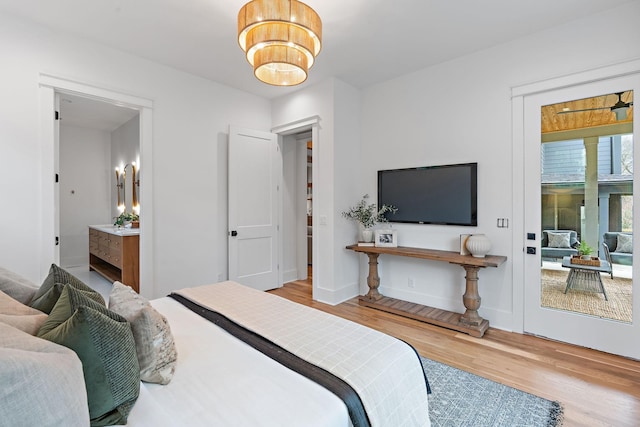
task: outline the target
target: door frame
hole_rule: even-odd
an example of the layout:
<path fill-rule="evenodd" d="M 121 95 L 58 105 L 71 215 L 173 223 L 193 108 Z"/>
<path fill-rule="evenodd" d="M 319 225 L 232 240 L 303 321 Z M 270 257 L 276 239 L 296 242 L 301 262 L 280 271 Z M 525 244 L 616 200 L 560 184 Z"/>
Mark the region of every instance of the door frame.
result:
<path fill-rule="evenodd" d="M 315 183 L 319 183 L 319 151 L 320 147 L 319 130 L 320 117 L 316 115 L 286 124 L 272 128 L 271 132 L 278 135 L 278 143 L 282 145 L 284 136 L 296 134 L 311 130 L 311 139 L 313 143 L 312 150 L 312 181 L 316 190 Z M 313 266 L 312 271 L 312 299 L 316 299 L 318 285 L 320 272 L 323 267 L 320 260 L 317 256 L 319 249 L 320 240 L 317 216 L 314 214 L 312 220 L 312 258 L 311 262 Z M 312 202 L 312 213 L 320 212 L 321 201 L 315 190 Z M 281 224 L 283 223 L 283 217 L 282 208 L 284 203 L 282 197 L 282 193 L 280 193 L 279 207 L 280 207 L 279 219 Z M 278 255 L 281 265 L 284 257 L 284 252 L 281 245 Z M 279 231 L 279 241 L 283 242 L 283 226 Z M 283 282 L 282 271 L 279 280 Z"/>
<path fill-rule="evenodd" d="M 39 233 L 40 237 L 39 252 L 40 276 L 45 277 L 52 262 L 59 263 L 59 252 L 53 244 L 59 224 L 55 224 L 55 210 L 59 208 L 59 203 L 56 199 L 54 177 L 57 172 L 55 159 L 58 155 L 56 129 L 54 116 L 56 109 L 55 101 L 56 93 L 65 93 L 92 99 L 138 110 L 140 123 L 140 162 L 143 166 L 140 170 L 140 179 L 143 184 L 139 191 L 141 209 L 140 216 L 145 219 L 141 222 L 140 245 L 140 294 L 148 298 L 154 298 L 153 244 L 153 201 L 152 128 L 153 104 L 151 100 L 114 91 L 93 85 L 48 74 L 40 73 L 39 78 L 39 135 L 41 151 L 40 165 L 41 175 L 41 197 Z"/>
<path fill-rule="evenodd" d="M 622 63 L 541 81 L 512 88 L 512 137 L 513 145 L 512 160 L 514 167 L 512 172 L 513 188 L 513 214 L 515 219 L 512 236 L 513 252 L 513 332 L 524 333 L 525 298 L 525 268 L 526 246 L 539 246 L 540 236 L 533 242 L 526 240 L 525 219 L 525 154 L 525 97 L 536 94 L 630 75 L 640 73 L 640 59 Z M 639 307 L 632 307 L 637 314 Z M 634 323 L 638 321 L 636 316 Z M 537 229 L 536 235 L 540 233 Z"/>

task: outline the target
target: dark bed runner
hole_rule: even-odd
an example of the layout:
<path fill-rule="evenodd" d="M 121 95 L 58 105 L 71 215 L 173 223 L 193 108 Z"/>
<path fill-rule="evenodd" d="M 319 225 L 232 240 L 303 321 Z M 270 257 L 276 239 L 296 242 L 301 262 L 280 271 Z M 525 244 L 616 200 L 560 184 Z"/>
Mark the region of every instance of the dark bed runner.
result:
<path fill-rule="evenodd" d="M 356 391 L 347 383 L 333 374 L 299 357 L 260 335 L 236 323 L 218 312 L 210 310 L 180 295 L 173 293 L 168 295 L 195 313 L 210 321 L 232 335 L 286 367 L 302 375 L 324 387 L 343 400 L 347 408 L 353 427 L 370 427 L 370 423 L 362 402 Z"/>

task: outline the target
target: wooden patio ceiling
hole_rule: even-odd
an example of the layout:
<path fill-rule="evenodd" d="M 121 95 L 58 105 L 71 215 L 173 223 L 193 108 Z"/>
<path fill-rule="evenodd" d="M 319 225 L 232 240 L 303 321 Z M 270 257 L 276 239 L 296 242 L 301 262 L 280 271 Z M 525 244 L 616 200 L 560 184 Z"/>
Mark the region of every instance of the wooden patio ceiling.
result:
<path fill-rule="evenodd" d="M 613 106 L 618 100 L 618 96 L 614 94 L 605 95 L 544 106 L 541 109 L 541 124 L 542 134 L 549 133 L 575 130 L 593 127 L 612 125 L 617 125 L 633 122 L 633 116 L 634 106 L 630 107 L 626 119 L 617 121 L 614 113 L 610 111 L 609 107 Z M 633 102 L 633 91 L 625 91 L 621 98 L 623 102 Z M 591 108 L 604 108 L 597 110 L 557 114 L 567 109 L 571 111 L 589 109 Z"/>

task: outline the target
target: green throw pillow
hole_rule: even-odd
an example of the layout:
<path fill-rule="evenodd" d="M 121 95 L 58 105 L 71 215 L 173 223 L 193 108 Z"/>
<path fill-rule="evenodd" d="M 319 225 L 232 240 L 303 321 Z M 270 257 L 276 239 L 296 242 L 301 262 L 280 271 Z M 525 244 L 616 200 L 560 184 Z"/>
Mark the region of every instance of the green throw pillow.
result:
<path fill-rule="evenodd" d="M 69 284 L 75 288 L 91 294 L 91 298 L 105 306 L 106 306 L 104 299 L 101 294 L 97 292 L 88 286 L 79 279 L 56 265 L 52 264 L 48 275 L 41 286 L 35 294 L 29 305 L 33 308 L 37 309 L 46 313 L 50 313 L 61 294 L 64 285 Z"/>
<path fill-rule="evenodd" d="M 77 308 L 81 306 L 87 306 L 106 314 L 110 311 L 106 306 L 95 300 L 91 292 L 78 289 L 69 284 L 64 285 L 60 284 L 56 284 L 55 288 L 60 290 L 58 299 L 46 320 L 39 329 L 37 336 L 41 337 L 52 330 L 56 328 L 72 316 Z"/>
<path fill-rule="evenodd" d="M 134 340 L 130 325 L 126 319 L 87 297 L 82 292 L 68 285 L 63 288 L 61 296 L 38 333 L 40 337 L 72 349 L 78 356 L 82 363 L 91 421 L 92 426 L 120 425 L 126 424 L 128 416 L 139 394 L 140 380 L 140 370 L 137 359 Z"/>

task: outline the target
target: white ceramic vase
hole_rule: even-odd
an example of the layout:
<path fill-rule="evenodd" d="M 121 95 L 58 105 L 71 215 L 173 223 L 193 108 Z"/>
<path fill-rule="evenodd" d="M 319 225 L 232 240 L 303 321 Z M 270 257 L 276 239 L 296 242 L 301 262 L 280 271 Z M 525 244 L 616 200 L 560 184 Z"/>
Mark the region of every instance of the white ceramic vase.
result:
<path fill-rule="evenodd" d="M 372 230 L 369 228 L 362 228 L 361 232 L 362 236 L 362 241 L 365 242 L 372 242 L 373 240 L 373 230 Z"/>
<path fill-rule="evenodd" d="M 486 254 L 490 251 L 491 247 L 491 243 L 487 236 L 483 234 L 473 234 L 467 239 L 466 243 L 466 247 L 469 251 L 473 257 L 484 258 Z"/>

